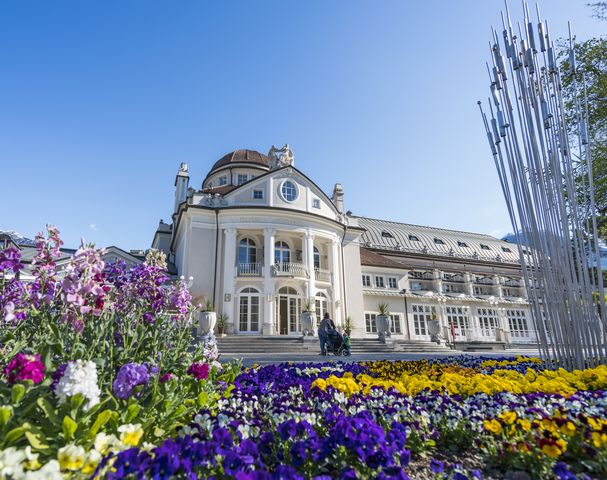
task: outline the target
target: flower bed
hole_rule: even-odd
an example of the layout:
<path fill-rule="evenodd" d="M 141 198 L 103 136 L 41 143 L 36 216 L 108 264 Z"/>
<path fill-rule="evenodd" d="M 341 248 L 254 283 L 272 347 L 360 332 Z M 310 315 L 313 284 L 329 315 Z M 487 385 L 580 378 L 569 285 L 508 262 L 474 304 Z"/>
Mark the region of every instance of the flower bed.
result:
<path fill-rule="evenodd" d="M 237 377 L 229 397 L 219 400 L 216 410 L 206 409 L 195 415 L 193 423 L 182 429 L 179 436 L 152 450 L 129 449 L 106 463 L 112 466 L 103 472 L 108 478 L 182 476 L 255 478 L 502 478 L 509 472 L 527 472 L 533 478 L 604 478 L 607 474 L 607 391 L 606 367 L 571 374 L 563 371 L 544 372 L 538 360 L 520 359 L 481 360 L 465 356 L 430 362 L 376 362 L 361 364 L 286 364 L 248 369 Z M 428 386 L 412 395 L 399 391 L 398 387 L 413 382 L 424 384 Z M 468 387 L 465 395 L 450 392 L 453 374 Z M 484 393 L 485 384 L 478 381 L 477 376 L 501 386 L 496 393 Z M 511 393 L 501 388 L 504 376 L 508 386 L 518 385 L 520 390 L 531 389 L 534 393 Z M 572 392 L 571 385 L 577 374 L 582 390 Z M 543 385 L 550 385 L 551 393 L 542 392 Z M 560 393 L 552 391 L 556 383 L 563 389 Z M 528 369 L 524 376 L 519 371 L 522 364 Z"/>
<path fill-rule="evenodd" d="M 458 356 L 426 361 L 347 363 L 285 364 L 241 369 L 238 364 L 220 365 L 213 335 L 194 343 L 191 330 L 191 298 L 184 281 L 170 282 L 162 256 L 154 252 L 143 264 L 128 270 L 122 265 L 105 265 L 93 246 L 82 245 L 65 271 L 58 271 L 54 262 L 61 242 L 56 230 L 50 227 L 48 238 L 38 235 L 33 282 L 23 283 L 14 275 L 22 270 L 19 252 L 11 248 L 0 253 L 0 480 L 46 478 L 236 478 L 240 479 L 343 478 L 417 478 L 421 479 L 510 478 L 607 478 L 607 366 L 579 371 L 547 370 L 538 359 Z"/>

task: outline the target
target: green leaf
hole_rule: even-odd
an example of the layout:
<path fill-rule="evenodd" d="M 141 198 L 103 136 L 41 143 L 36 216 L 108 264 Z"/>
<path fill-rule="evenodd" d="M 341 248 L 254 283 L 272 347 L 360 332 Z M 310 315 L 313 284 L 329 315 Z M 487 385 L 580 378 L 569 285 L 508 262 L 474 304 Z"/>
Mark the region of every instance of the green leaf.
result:
<path fill-rule="evenodd" d="M 68 416 L 65 416 L 63 420 L 63 431 L 64 437 L 66 441 L 72 440 L 74 436 L 74 434 L 78 426 L 78 424 L 72 419 Z"/>
<path fill-rule="evenodd" d="M 38 406 L 41 408 L 47 418 L 55 425 L 61 424 L 61 420 L 57 415 L 53 406 L 47 399 L 43 397 L 39 397 L 37 401 Z"/>
<path fill-rule="evenodd" d="M 162 428 L 158 427 L 156 427 L 154 431 L 154 436 L 159 438 L 164 437 L 164 436 L 166 432 Z"/>
<path fill-rule="evenodd" d="M 203 407 L 206 406 L 208 403 L 209 397 L 207 392 L 204 391 L 200 393 L 197 398 L 199 407 Z"/>
<path fill-rule="evenodd" d="M 49 446 L 49 445 L 42 442 L 42 440 L 34 433 L 26 430 L 25 435 L 26 437 L 32 447 L 37 450 L 44 450 L 50 447 Z"/>
<path fill-rule="evenodd" d="M 18 383 L 14 385 L 13 386 L 11 392 L 12 403 L 17 404 L 21 399 L 25 393 L 25 389 L 24 385 Z"/>
<path fill-rule="evenodd" d="M 0 427 L 3 427 L 7 425 L 10 419 L 13 415 L 13 411 L 11 406 L 7 405 L 2 405 L 4 406 L 0 406 Z"/>
<path fill-rule="evenodd" d="M 5 439 L 6 443 L 6 445 L 10 445 L 10 444 L 15 442 L 20 439 L 23 435 L 25 433 L 26 429 L 25 427 L 18 427 L 8 432 Z"/>
<path fill-rule="evenodd" d="M 109 410 L 105 410 L 98 415 L 95 421 L 89 430 L 89 436 L 92 437 L 96 436 L 100 428 L 104 426 L 109 420 L 113 414 L 112 410 L 107 409 Z"/>
<path fill-rule="evenodd" d="M 70 398 L 70 408 L 74 410 L 78 409 L 81 406 L 85 399 L 83 395 L 79 393 Z"/>
<path fill-rule="evenodd" d="M 138 404 L 134 403 L 127 408 L 125 419 L 126 422 L 129 423 L 137 416 L 141 408 Z"/>

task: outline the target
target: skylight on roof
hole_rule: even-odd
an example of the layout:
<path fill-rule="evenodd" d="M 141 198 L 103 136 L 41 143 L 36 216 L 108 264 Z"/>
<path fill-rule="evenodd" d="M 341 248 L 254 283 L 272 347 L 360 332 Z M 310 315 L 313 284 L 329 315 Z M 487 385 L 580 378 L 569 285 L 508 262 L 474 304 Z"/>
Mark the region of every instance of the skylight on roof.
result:
<path fill-rule="evenodd" d="M 411 233 L 408 237 L 410 241 L 420 241 L 418 237 L 414 235 L 411 235 Z"/>
<path fill-rule="evenodd" d="M 507 247 L 503 247 L 503 246 L 501 247 L 503 252 L 507 252 L 511 253 L 513 251 L 509 248 Z"/>
<path fill-rule="evenodd" d="M 488 245 L 482 244 L 480 244 L 481 249 L 486 250 L 491 250 L 491 249 Z"/>
<path fill-rule="evenodd" d="M 468 246 L 468 244 L 462 241 L 458 241 L 457 243 L 459 247 L 462 247 L 467 248 Z"/>
<path fill-rule="evenodd" d="M 386 231 L 382 231 L 381 234 L 382 237 L 385 238 L 394 238 L 392 234 L 390 232 Z"/>
<path fill-rule="evenodd" d="M 434 243 L 439 245 L 443 245 L 445 244 L 443 240 L 438 238 L 434 238 Z"/>

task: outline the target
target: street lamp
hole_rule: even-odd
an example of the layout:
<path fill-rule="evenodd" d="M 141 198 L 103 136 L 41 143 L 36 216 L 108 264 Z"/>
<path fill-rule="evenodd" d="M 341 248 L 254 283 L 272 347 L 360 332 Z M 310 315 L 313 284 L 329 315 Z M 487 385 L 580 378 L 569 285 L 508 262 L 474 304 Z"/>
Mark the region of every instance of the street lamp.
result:
<path fill-rule="evenodd" d="M 406 295 L 407 291 L 406 289 L 402 289 L 400 292 L 401 295 L 403 295 L 405 308 L 404 316 L 405 326 L 406 324 L 407 334 L 408 340 L 411 340 L 410 329 L 409 323 L 408 320 L 408 312 L 407 299 Z"/>

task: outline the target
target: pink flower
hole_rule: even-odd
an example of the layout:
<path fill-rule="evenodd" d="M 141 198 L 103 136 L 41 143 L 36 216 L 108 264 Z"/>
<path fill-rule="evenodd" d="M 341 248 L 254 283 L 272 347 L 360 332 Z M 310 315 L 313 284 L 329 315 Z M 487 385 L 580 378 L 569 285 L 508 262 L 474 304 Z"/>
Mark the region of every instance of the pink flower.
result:
<path fill-rule="evenodd" d="M 45 365 L 40 360 L 40 354 L 30 355 L 20 353 L 11 360 L 4 370 L 4 374 L 8 377 L 8 383 L 12 385 L 18 381 L 27 380 L 32 380 L 35 384 L 41 382 L 44 378 Z"/>
<path fill-rule="evenodd" d="M 208 379 L 209 373 L 209 365 L 205 363 L 195 362 L 189 368 L 187 373 L 193 376 L 198 380 Z"/>
<path fill-rule="evenodd" d="M 172 374 L 170 373 L 165 373 L 159 378 L 159 382 L 162 383 L 164 383 L 168 381 L 172 378 Z"/>

